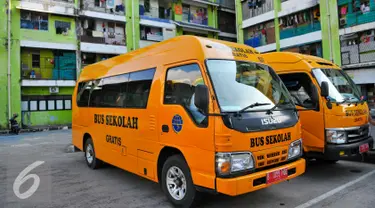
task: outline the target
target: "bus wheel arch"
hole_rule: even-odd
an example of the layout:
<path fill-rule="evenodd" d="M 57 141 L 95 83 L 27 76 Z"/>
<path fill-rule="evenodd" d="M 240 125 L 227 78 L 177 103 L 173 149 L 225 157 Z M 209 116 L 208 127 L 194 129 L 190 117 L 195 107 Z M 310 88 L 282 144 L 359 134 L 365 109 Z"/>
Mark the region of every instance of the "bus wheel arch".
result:
<path fill-rule="evenodd" d="M 166 146 L 162 148 L 158 157 L 157 166 L 157 175 L 159 183 L 161 182 L 161 178 L 163 166 L 165 162 L 166 162 L 168 158 L 174 155 L 180 155 L 186 160 L 182 152 L 178 149 L 174 147 Z"/>
<path fill-rule="evenodd" d="M 90 137 L 92 139 L 91 135 L 89 133 L 85 133 L 83 137 L 82 144 L 82 149 L 85 153 L 85 146 L 86 142 Z"/>

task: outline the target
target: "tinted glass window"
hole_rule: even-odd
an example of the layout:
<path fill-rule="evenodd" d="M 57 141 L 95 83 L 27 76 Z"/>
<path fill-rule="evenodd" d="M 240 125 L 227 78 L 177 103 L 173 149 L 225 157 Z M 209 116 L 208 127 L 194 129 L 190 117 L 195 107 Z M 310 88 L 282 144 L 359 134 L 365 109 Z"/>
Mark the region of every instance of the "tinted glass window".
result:
<path fill-rule="evenodd" d="M 149 69 L 151 70 L 147 70 L 130 73 L 130 74 L 127 93 L 126 106 L 128 108 L 146 108 L 150 90 L 155 71 L 155 69 Z"/>
<path fill-rule="evenodd" d="M 126 92 L 127 84 L 129 80 L 129 74 L 121 74 L 123 75 L 119 75 L 106 78 L 103 78 L 101 83 L 99 85 L 101 88 L 100 104 L 96 107 L 125 107 L 126 97 Z"/>
<path fill-rule="evenodd" d="M 193 118 L 196 123 L 200 125 L 206 125 L 207 121 L 206 117 L 198 110 L 194 104 L 194 97 L 195 87 L 199 84 L 204 84 L 201 72 L 199 66 L 196 64 L 187 65 L 171 68 L 167 72 L 166 84 L 165 88 L 164 101 L 165 104 L 175 104 L 182 105 L 188 112 Z"/>
<path fill-rule="evenodd" d="M 90 94 L 89 103 L 90 108 L 91 107 L 98 107 L 100 106 L 101 94 L 102 89 L 101 82 L 102 84 L 101 80 L 96 80 L 89 83 Z"/>
<path fill-rule="evenodd" d="M 282 80 L 290 93 L 293 101 L 296 105 L 301 106 L 307 108 L 311 108 L 315 106 L 315 103 L 312 102 L 313 84 L 311 80 L 307 74 L 301 73 L 296 73 L 294 74 L 283 74 L 279 75 Z"/>
<path fill-rule="evenodd" d="M 91 87 L 91 81 L 89 82 L 83 82 L 79 83 L 77 97 L 77 105 L 80 107 L 87 107 L 89 102 L 90 91 Z"/>

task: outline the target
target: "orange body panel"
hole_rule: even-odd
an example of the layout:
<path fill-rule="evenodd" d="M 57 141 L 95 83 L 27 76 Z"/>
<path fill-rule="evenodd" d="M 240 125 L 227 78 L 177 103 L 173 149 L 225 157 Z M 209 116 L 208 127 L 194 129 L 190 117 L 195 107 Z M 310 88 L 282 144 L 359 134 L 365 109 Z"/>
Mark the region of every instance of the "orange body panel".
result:
<path fill-rule="evenodd" d="M 159 181 L 158 174 L 158 162 L 159 156 L 164 147 L 169 147 L 177 149 L 182 153 L 190 169 L 194 184 L 228 194 L 249 192 L 267 186 L 255 187 L 250 187 L 241 184 L 246 177 L 254 178 L 262 176 L 268 171 L 262 172 L 228 180 L 217 179 L 215 168 L 215 153 L 219 151 L 225 152 L 244 151 L 251 151 L 256 156 L 277 152 L 281 152 L 277 157 L 281 162 L 283 155 L 282 150 L 287 150 L 290 143 L 301 138 L 301 127 L 299 121 L 295 126 L 284 129 L 279 129 L 262 132 L 240 133 L 227 128 L 220 117 L 208 117 L 208 128 L 198 128 L 191 119 L 183 107 L 179 105 L 163 105 L 163 97 L 167 70 L 171 67 L 194 63 L 200 66 L 205 84 L 208 86 L 210 93 L 214 93 L 210 80 L 207 76 L 205 65 L 205 60 L 210 58 L 221 59 L 241 60 L 255 62 L 260 62 L 260 55 L 252 48 L 239 44 L 190 36 L 181 36 L 122 55 L 85 67 L 80 76 L 77 83 L 152 68 L 156 69 L 152 83 L 146 109 L 111 108 L 89 108 L 77 106 L 77 97 L 78 83 L 74 91 L 73 100 L 73 120 L 72 124 L 73 134 L 72 143 L 82 151 L 84 135 L 90 135 L 93 139 L 97 158 L 120 168 L 157 182 Z M 282 134 L 290 131 L 292 140 L 256 148 L 250 148 L 249 138 L 273 134 Z M 163 124 L 171 124 L 172 118 L 177 114 L 184 118 L 183 130 L 178 133 L 171 131 L 167 133 L 162 131 Z M 127 128 L 116 126 L 106 125 L 111 116 L 124 117 L 121 123 L 128 122 L 128 118 L 137 118 L 137 128 Z M 299 160 L 279 167 L 297 168 L 297 172 L 289 178 L 301 175 L 304 171 L 304 160 Z M 220 113 L 217 102 L 210 97 L 209 112 Z M 121 138 L 120 146 L 107 141 L 108 135 Z M 94 123 L 96 115 L 103 115 L 103 124 Z M 232 187 L 235 182 L 238 187 L 235 192 Z M 279 163 L 266 158 L 264 161 L 270 160 L 273 165 Z"/>
<path fill-rule="evenodd" d="M 337 105 L 333 102 L 331 110 L 326 105 L 327 100 L 323 97 L 319 96 L 319 111 L 300 111 L 300 118 L 302 126 L 302 135 L 305 152 L 317 152 L 324 153 L 325 149 L 325 128 L 338 128 L 357 127 L 362 126 L 368 123 L 368 107 L 366 102 L 357 105 L 353 104 L 341 104 Z M 304 73 L 309 76 L 309 77 L 320 93 L 320 87 L 317 81 L 313 76 L 312 72 L 313 68 L 342 70 L 336 65 L 328 61 L 318 57 L 287 52 L 275 52 L 262 55 L 266 63 L 270 65 L 279 75 L 286 75 L 296 73 Z M 348 110 L 360 111 L 361 115 L 345 115 Z"/>

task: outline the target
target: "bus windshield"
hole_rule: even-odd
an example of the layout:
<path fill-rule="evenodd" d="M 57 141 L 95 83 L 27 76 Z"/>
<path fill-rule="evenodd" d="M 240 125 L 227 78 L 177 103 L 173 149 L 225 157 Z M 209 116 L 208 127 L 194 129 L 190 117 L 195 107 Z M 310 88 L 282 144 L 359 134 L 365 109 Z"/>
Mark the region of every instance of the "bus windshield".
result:
<path fill-rule="evenodd" d="M 240 111 L 251 106 L 247 111 L 256 111 L 273 109 L 277 104 L 277 108 L 284 105 L 292 105 L 290 107 L 295 107 L 291 101 L 290 96 L 280 79 L 270 67 L 261 64 L 241 61 L 227 60 L 207 60 L 207 67 L 213 83 L 217 98 L 222 112 L 231 112 Z"/>
<path fill-rule="evenodd" d="M 328 82 L 329 88 L 329 98 L 331 102 L 356 102 L 360 101 L 360 93 L 358 89 L 354 83 L 350 78 L 343 70 L 331 69 L 320 69 L 316 68 L 318 69 L 313 69 L 313 73 L 320 86 L 323 81 Z"/>

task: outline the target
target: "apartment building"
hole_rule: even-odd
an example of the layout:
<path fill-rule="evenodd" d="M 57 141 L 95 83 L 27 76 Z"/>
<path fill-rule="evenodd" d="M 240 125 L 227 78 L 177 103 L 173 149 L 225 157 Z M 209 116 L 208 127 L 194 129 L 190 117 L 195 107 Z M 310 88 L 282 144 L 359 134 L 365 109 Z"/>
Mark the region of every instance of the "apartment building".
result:
<path fill-rule="evenodd" d="M 39 0 L 0 0 L 0 4 L 6 9 L 0 10 L 0 15 L 5 18 L 0 18 L 0 67 L 0 129 L 8 129 L 8 119 L 11 114 L 16 113 L 20 114 L 20 122 L 24 128 L 40 126 L 69 125 L 71 120 L 72 95 L 76 80 L 84 66 L 168 39 L 178 35 L 188 34 L 232 41 L 236 42 L 236 17 L 234 1 L 230 0 L 51 0 L 47 1 Z M 8 25 L 10 25 L 10 32 L 8 36 Z M 10 64 L 8 68 L 8 51 Z"/>
<path fill-rule="evenodd" d="M 339 0 L 335 1 L 325 0 L 280 0 L 281 9 L 277 11 L 279 26 L 280 51 L 288 51 L 302 53 L 322 57 L 326 59 L 331 60 L 340 65 L 353 79 L 361 89 L 363 95 L 367 96 L 370 106 L 375 109 L 375 90 L 374 86 L 375 80 L 375 0 Z M 275 9 L 274 0 L 236 0 L 237 6 L 237 15 L 243 18 L 237 18 L 237 25 L 239 29 L 239 37 L 242 37 L 238 41 L 253 47 L 262 53 L 276 51 L 275 16 Z"/>

